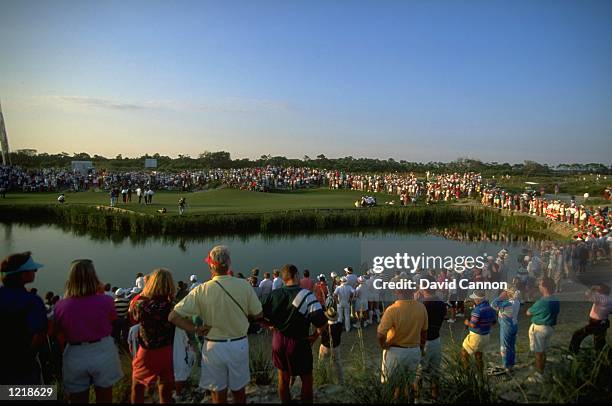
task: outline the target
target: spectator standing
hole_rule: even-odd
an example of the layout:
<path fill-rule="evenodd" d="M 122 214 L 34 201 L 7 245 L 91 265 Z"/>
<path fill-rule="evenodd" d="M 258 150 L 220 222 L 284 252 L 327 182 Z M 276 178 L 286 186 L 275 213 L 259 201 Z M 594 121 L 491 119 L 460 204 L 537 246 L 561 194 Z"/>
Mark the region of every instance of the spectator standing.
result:
<path fill-rule="evenodd" d="M 109 296 L 97 293 L 101 284 L 96 274 L 93 262 L 89 260 L 76 260 L 72 262 L 64 296 L 56 305 L 54 311 L 55 329 L 65 337 L 67 346 L 63 354 L 63 381 L 65 390 L 69 395 L 72 403 L 88 403 L 90 384 L 95 386 L 96 399 L 97 403 L 112 403 L 112 387 L 123 377 L 117 348 L 112 337 L 112 324 L 117 318 L 114 302 Z"/>
<path fill-rule="evenodd" d="M 144 403 L 145 389 L 157 383 L 158 387 L 160 403 L 172 403 L 172 393 L 174 386 L 173 345 L 175 334 L 175 327 L 168 319 L 173 307 L 173 303 L 175 296 L 175 288 L 173 279 L 169 270 L 161 268 L 154 271 L 149 277 L 142 293 L 131 309 L 133 318 L 140 326 L 138 338 L 139 347 L 132 362 L 132 388 L 131 399 L 132 403 Z"/>
<path fill-rule="evenodd" d="M 130 322 L 128 318 L 128 311 L 130 304 L 130 300 L 126 296 L 126 292 L 124 289 L 120 288 L 115 291 L 114 305 L 117 315 L 117 319 L 113 323 L 113 335 L 118 345 L 126 346 L 127 344 Z"/>
<path fill-rule="evenodd" d="M 292 377 L 300 376 L 302 382 L 301 393 L 301 402 L 306 403 L 312 403 L 313 397 L 313 379 L 312 374 L 313 362 L 311 345 L 318 336 L 309 334 L 311 324 L 320 329 L 327 324 L 327 320 L 320 304 L 311 291 L 299 287 L 298 270 L 294 265 L 287 264 L 280 271 L 285 286 L 274 290 L 263 305 L 263 315 L 266 322 L 275 328 L 272 343 L 273 362 L 278 371 L 278 392 L 282 403 L 291 403 L 290 385 Z"/>
<path fill-rule="evenodd" d="M 202 283 L 198 282 L 197 275 L 193 274 L 190 277 L 190 281 L 191 283 L 189 287 L 189 291 L 191 291 L 201 284 Z"/>
<path fill-rule="evenodd" d="M 431 396 L 434 400 L 438 398 L 439 392 L 438 378 L 441 371 L 442 349 L 440 334 L 440 329 L 446 317 L 448 308 L 445 302 L 435 295 L 435 289 L 425 289 L 417 292 L 415 298 L 424 304 L 427 312 L 428 324 L 426 341 L 422 356 L 418 378 L 418 384 L 423 380 L 430 384 Z M 431 282 L 436 282 L 433 277 L 426 278 Z M 417 389 L 421 385 L 416 385 Z"/>
<path fill-rule="evenodd" d="M 353 288 L 354 289 L 356 289 L 358 285 L 358 277 L 354 272 L 352 267 L 348 266 L 349 267 L 344 268 L 345 276 L 347 280 L 347 284 Z"/>
<path fill-rule="evenodd" d="M 528 380 L 532 383 L 538 383 L 543 381 L 543 376 L 546 360 L 546 352 L 550 345 L 551 339 L 554 332 L 554 327 L 557 323 L 557 319 L 560 309 L 560 305 L 558 299 L 551 294 L 554 290 L 554 280 L 545 277 L 541 279 L 539 286 L 539 290 L 542 296 L 527 311 L 527 316 L 532 317 L 529 332 L 530 350 L 535 353 L 535 362 L 536 372 Z"/>
<path fill-rule="evenodd" d="M 426 343 L 428 324 L 427 310 L 423 304 L 413 299 L 415 293 L 410 289 L 394 289 L 397 300 L 386 309 L 377 328 L 377 337 L 379 344 L 383 350 L 381 373 L 381 382 L 386 383 L 394 380 L 393 374 L 410 374 L 413 378 L 421 358 L 421 354 Z M 402 388 L 394 388 L 395 398 L 399 399 Z"/>
<path fill-rule="evenodd" d="M 333 294 L 337 305 L 337 310 L 339 317 L 339 321 L 344 324 L 346 332 L 350 332 L 351 326 L 350 321 L 351 309 L 350 305 L 354 295 L 355 291 L 347 282 L 347 278 L 342 276 L 341 281 L 341 285 L 336 288 Z"/>
<path fill-rule="evenodd" d="M 47 318 L 45 306 L 41 298 L 27 292 L 25 285 L 34 282 L 37 270 L 44 266 L 33 260 L 30 251 L 7 256 L 0 264 L 0 271 L 3 286 L 0 287 L 0 325 L 4 326 L 0 337 L 0 358 L 4 364 L 0 371 L 0 383 L 4 385 L 34 385 L 41 384 L 41 369 L 38 360 L 38 353 L 45 341 L 47 329 Z"/>
<path fill-rule="evenodd" d="M 326 302 L 329 295 L 329 291 L 325 276 L 322 274 L 318 276 L 318 281 L 314 288 L 314 292 L 315 296 L 319 301 L 324 309 L 326 308 Z"/>
<path fill-rule="evenodd" d="M 246 403 L 245 387 L 250 381 L 249 358 L 249 349 L 247 334 L 250 322 L 262 318 L 262 307 L 253 289 L 246 280 L 227 276 L 231 262 L 229 250 L 224 246 L 216 246 L 211 250 L 206 259 L 213 279 L 193 289 L 181 302 L 176 305 L 169 318 L 172 323 L 189 333 L 203 335 L 205 340 L 202 350 L 202 364 L 199 388 L 212 391 L 212 399 L 214 403 L 227 403 L 227 388 L 232 391 L 234 403 Z M 199 316 L 207 324 L 196 327 L 192 320 L 192 316 Z"/>
<path fill-rule="evenodd" d="M 273 271 L 273 279 L 272 290 L 275 290 L 281 288 L 283 285 L 283 281 L 281 277 L 280 276 L 280 272 L 276 269 L 274 270 Z"/>
<path fill-rule="evenodd" d="M 313 290 L 314 284 L 311 278 L 310 279 L 310 274 L 309 270 L 304 270 L 303 273 L 304 277 L 300 280 L 299 285 L 302 289 L 306 289 L 312 292 Z"/>
<path fill-rule="evenodd" d="M 516 352 L 516 340 L 518 329 L 518 317 L 520 309 L 520 292 L 513 289 L 507 289 L 500 294 L 491 304 L 492 308 L 498 312 L 498 319 L 500 327 L 500 349 L 503 366 L 508 373 L 512 372 L 515 364 Z"/>
<path fill-rule="evenodd" d="M 176 295 L 176 301 L 178 302 L 182 300 L 189 292 L 189 290 L 185 283 L 183 281 L 179 281 L 178 284 L 178 289 Z"/>
<path fill-rule="evenodd" d="M 610 298 L 610 287 L 604 284 L 600 284 L 592 287 L 586 294 L 587 299 L 593 303 L 589 315 L 588 324 L 584 327 L 578 330 L 573 334 L 570 345 L 570 351 L 574 353 L 578 353 L 581 344 L 584 339 L 590 335 L 594 336 L 594 347 L 597 352 L 601 351 L 606 346 L 606 334 L 610 324 L 608 317 L 612 310 L 612 301 Z"/>
<path fill-rule="evenodd" d="M 270 273 L 265 271 L 263 280 L 259 283 L 259 286 L 261 290 L 261 296 L 262 302 L 264 302 L 270 294 L 272 291 L 273 286 L 273 282 L 270 277 Z"/>
<path fill-rule="evenodd" d="M 490 305 L 483 291 L 475 291 L 468 297 L 474 301 L 475 306 L 471 313 L 470 318 L 465 320 L 464 324 L 468 327 L 469 332 L 462 344 L 461 356 L 465 367 L 467 368 L 470 355 L 475 357 L 477 367 L 482 371 L 484 367 L 483 352 L 490 339 L 490 334 L 491 328 L 496 322 L 496 315 L 494 310 Z"/>
<path fill-rule="evenodd" d="M 343 330 L 343 326 L 338 320 L 338 316 L 336 311 L 333 307 L 329 307 L 324 313 L 328 320 L 328 324 L 321 332 L 321 344 L 319 350 L 319 362 L 323 361 L 328 358 L 330 358 L 338 376 L 338 384 L 343 385 L 344 381 L 344 377 L 339 347 L 341 343 L 341 337 Z"/>

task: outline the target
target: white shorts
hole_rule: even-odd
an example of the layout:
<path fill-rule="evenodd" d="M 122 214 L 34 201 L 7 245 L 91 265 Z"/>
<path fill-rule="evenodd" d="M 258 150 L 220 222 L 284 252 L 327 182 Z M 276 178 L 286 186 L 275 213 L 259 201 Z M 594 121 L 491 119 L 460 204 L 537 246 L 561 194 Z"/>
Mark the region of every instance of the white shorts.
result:
<path fill-rule="evenodd" d="M 201 374 L 199 386 L 204 389 L 215 391 L 221 391 L 228 388 L 232 391 L 237 391 L 245 387 L 250 381 L 249 352 L 248 338 L 242 340 L 226 342 L 216 342 L 205 340 L 202 349 L 202 361 Z"/>
<path fill-rule="evenodd" d="M 187 335 L 183 329 L 177 327 L 175 329 L 175 333 L 173 345 L 173 365 L 175 381 L 182 382 L 187 381 L 191 374 L 192 369 L 195 363 L 195 353 L 192 348 Z"/>
<path fill-rule="evenodd" d="M 530 350 L 533 352 L 540 353 L 545 352 L 549 348 L 552 335 L 553 335 L 554 331 L 553 327 L 545 325 L 539 325 L 531 324 L 529 331 Z"/>
<path fill-rule="evenodd" d="M 117 348 L 112 337 L 108 336 L 103 338 L 99 342 L 90 344 L 74 345 L 68 344 L 63 354 L 63 380 L 65 391 L 71 394 L 87 391 L 93 383 L 96 387 L 105 388 L 110 387 L 119 381 L 123 376 Z"/>
<path fill-rule="evenodd" d="M 384 383 L 388 380 L 389 376 L 399 367 L 403 372 L 410 373 L 415 373 L 421 359 L 421 351 L 419 347 L 408 348 L 390 347 L 389 349 L 383 350 L 382 359 L 381 382 Z"/>

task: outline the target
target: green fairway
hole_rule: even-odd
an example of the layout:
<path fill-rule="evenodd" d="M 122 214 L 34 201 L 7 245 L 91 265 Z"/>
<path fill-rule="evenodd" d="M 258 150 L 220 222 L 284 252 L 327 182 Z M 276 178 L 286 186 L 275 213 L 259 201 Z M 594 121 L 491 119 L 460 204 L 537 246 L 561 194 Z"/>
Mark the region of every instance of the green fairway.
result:
<path fill-rule="evenodd" d="M 299 209 L 331 209 L 354 208 L 354 202 L 366 193 L 357 191 L 341 190 L 331 190 L 324 188 L 274 193 L 265 193 L 223 188 L 191 193 L 175 192 L 159 192 L 155 194 L 151 205 L 138 204 L 138 199 L 134 193 L 131 203 L 125 204 L 118 202 L 116 207 L 136 212 L 156 214 L 158 209 L 165 207 L 169 215 L 178 215 L 178 201 L 180 197 L 185 197 L 187 201 L 187 215 L 206 213 L 230 213 L 269 212 Z M 47 204 L 57 204 L 58 193 L 8 193 L 6 199 L 0 199 L 0 206 L 20 204 L 28 205 Z M 110 206 L 110 198 L 107 192 L 89 192 L 67 193 L 65 205 Z M 400 200 L 395 196 L 383 194 L 375 194 L 380 205 L 387 201 L 395 200 L 398 205 Z"/>

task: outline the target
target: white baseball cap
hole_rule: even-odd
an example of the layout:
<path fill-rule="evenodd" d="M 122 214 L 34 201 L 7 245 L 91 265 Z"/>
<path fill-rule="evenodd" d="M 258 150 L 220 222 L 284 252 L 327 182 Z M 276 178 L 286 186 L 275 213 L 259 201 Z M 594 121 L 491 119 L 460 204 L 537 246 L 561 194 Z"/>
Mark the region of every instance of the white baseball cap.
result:
<path fill-rule="evenodd" d="M 486 297 L 484 293 L 485 292 L 479 291 L 475 291 L 468 297 L 471 299 L 485 299 Z"/>
<path fill-rule="evenodd" d="M 190 277 L 190 281 L 192 282 L 196 282 L 197 280 L 197 276 L 194 274 L 193 273 Z"/>

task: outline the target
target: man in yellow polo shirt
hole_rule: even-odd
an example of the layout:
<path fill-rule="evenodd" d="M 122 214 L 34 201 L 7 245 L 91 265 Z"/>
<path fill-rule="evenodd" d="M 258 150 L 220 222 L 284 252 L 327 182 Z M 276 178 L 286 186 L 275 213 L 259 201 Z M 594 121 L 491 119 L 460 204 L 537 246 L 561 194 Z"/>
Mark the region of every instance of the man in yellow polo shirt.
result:
<path fill-rule="evenodd" d="M 232 391 L 234 403 L 246 403 L 245 386 L 250 381 L 249 358 L 249 349 L 247 335 L 250 320 L 262 319 L 262 306 L 253 289 L 246 280 L 226 275 L 231 264 L 229 250 L 223 246 L 215 246 L 205 260 L 209 265 L 213 279 L 192 289 L 187 296 L 175 306 L 174 310 L 169 316 L 169 321 L 188 332 L 194 332 L 205 337 L 202 349 L 202 367 L 199 387 L 211 390 L 213 403 L 227 403 L 227 387 Z M 192 316 L 198 316 L 205 322 L 204 326 L 196 327 L 192 320 Z"/>
<path fill-rule="evenodd" d="M 414 374 L 421 359 L 421 354 L 426 342 L 428 325 L 428 317 L 425 305 L 413 299 L 414 291 L 407 289 L 398 289 L 394 290 L 397 299 L 384 313 L 377 329 L 377 335 L 380 346 L 383 348 L 381 382 L 387 382 L 394 372 Z"/>

